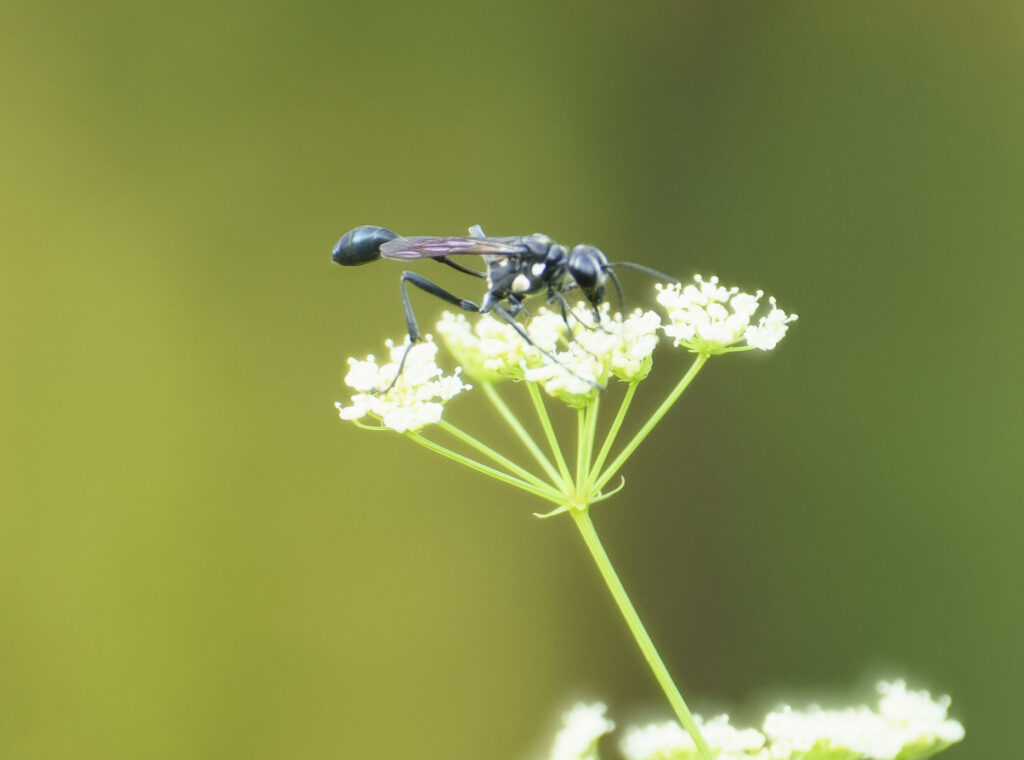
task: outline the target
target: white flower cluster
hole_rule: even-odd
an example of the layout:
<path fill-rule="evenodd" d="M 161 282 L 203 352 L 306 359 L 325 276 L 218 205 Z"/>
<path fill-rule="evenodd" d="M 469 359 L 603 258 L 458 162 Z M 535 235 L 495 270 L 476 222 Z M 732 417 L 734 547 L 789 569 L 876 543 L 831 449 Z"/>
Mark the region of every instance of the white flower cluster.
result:
<path fill-rule="evenodd" d="M 597 745 L 599 738 L 613 730 L 615 724 L 604 716 L 607 708 L 603 703 L 587 704 L 579 703 L 563 715 L 563 727 L 556 736 L 549 760 L 597 760 Z"/>
<path fill-rule="evenodd" d="M 694 716 L 706 741 L 718 760 L 890 760 L 910 758 L 922 760 L 963 739 L 965 731 L 960 723 L 947 717 L 950 699 L 947 695 L 934 700 L 926 691 L 908 691 L 903 681 L 880 682 L 876 687 L 881 696 L 876 711 L 864 706 L 839 710 L 824 710 L 815 706 L 801 712 L 786 706 L 766 716 L 761 730 L 734 728 L 725 714 L 706 721 Z M 619 744 L 626 760 L 700 760 L 700 754 L 689 734 L 674 721 L 628 728 Z M 586 747 L 593 748 L 598 737 L 611 730 L 612 724 L 604 718 L 605 705 L 578 706 L 566 718 L 566 726 L 556 741 L 556 747 L 580 748 L 577 754 L 567 750 L 562 754 L 552 753 L 552 760 L 584 758 L 593 760 L 594 755 L 583 753 Z M 577 727 L 569 732 L 569 724 Z"/>
<path fill-rule="evenodd" d="M 531 341 L 526 341 L 511 325 L 485 314 L 472 325 L 464 315 L 445 313 L 437 327 L 446 343 L 471 377 L 486 381 L 509 377 L 540 383 L 547 393 L 575 406 L 589 402 L 598 386 L 603 386 L 611 375 L 630 383 L 641 381 L 649 373 L 661 319 L 656 313 L 637 309 L 629 315 L 611 314 L 608 302 L 601 305 L 599 320 L 588 306 L 580 302 L 565 319 L 561 313 L 544 307 L 522 327 Z"/>
<path fill-rule="evenodd" d="M 587 407 L 612 376 L 631 384 L 642 381 L 650 371 L 660 330 L 689 350 L 708 355 L 752 348 L 767 350 L 775 346 L 796 317 L 776 308 L 772 298 L 768 313 L 753 323 L 763 293 L 752 295 L 720 286 L 714 277 L 706 281 L 697 275 L 694 285 L 658 285 L 658 300 L 667 310 L 669 323 L 662 327 L 662 319 L 656 312 L 637 309 L 625 316 L 612 312 L 608 302 L 602 303 L 597 311 L 582 301 L 565 314 L 544 306 L 529 320 L 513 325 L 488 314 L 480 315 L 472 322 L 463 314 L 444 313 L 436 327 L 467 375 L 485 383 L 508 377 L 537 383 L 549 394 L 576 408 Z M 342 419 L 357 420 L 370 416 L 382 426 L 400 432 L 414 431 L 440 420 L 444 403 L 470 386 L 462 382 L 459 369 L 447 376 L 435 362 L 437 347 L 429 336 L 409 350 L 402 371 L 398 372 L 409 339 L 400 345 L 387 341 L 390 361 L 379 365 L 372 355 L 363 360 L 349 359 L 350 369 L 344 381 L 356 392 L 348 405 L 336 404 Z"/>
<path fill-rule="evenodd" d="M 627 760 L 699 760 L 700 754 L 691 736 L 674 720 L 664 723 L 629 728 L 621 742 L 620 749 Z M 729 724 L 728 715 L 722 715 L 705 722 L 695 715 L 696 720 L 706 741 L 719 760 L 746 760 L 750 758 L 768 760 L 769 756 L 765 746 L 765 736 L 753 729 L 739 729 Z"/>
<path fill-rule="evenodd" d="M 522 378 L 522 367 L 527 361 L 525 350 L 529 348 L 514 328 L 509 324 L 486 315 L 482 315 L 472 323 L 464 314 L 445 311 L 442 315 L 436 327 L 448 348 L 470 377 L 479 381 L 493 382 L 506 377 Z"/>
<path fill-rule="evenodd" d="M 766 716 L 763 729 L 771 744 L 773 758 L 823 757 L 828 758 L 863 757 L 884 760 L 899 757 L 925 758 L 962 739 L 965 731 L 960 723 L 946 717 L 951 698 L 946 695 L 934 701 L 927 691 L 909 692 L 904 681 L 880 682 L 876 688 L 882 696 L 877 712 L 864 706 L 831 711 L 813 707 L 805 711 L 795 711 L 787 706 Z"/>
<path fill-rule="evenodd" d="M 444 403 L 459 393 L 472 387 L 461 382 L 459 368 L 451 375 L 445 375 L 435 361 L 438 347 L 428 335 L 424 341 L 416 344 L 409 349 L 401 375 L 395 380 L 401 360 L 409 341 L 399 345 L 390 340 L 386 342 L 391 360 L 379 366 L 373 354 L 364 360 L 348 359 L 349 369 L 344 382 L 355 391 L 348 407 L 337 401 L 336 406 L 342 419 L 358 420 L 368 416 L 377 420 L 382 426 L 398 432 L 416 431 L 426 425 L 440 422 Z"/>
<path fill-rule="evenodd" d="M 728 288 L 720 285 L 717 276 L 705 280 L 698 274 L 691 284 L 658 285 L 658 302 L 668 310 L 669 323 L 664 329 L 666 335 L 675 339 L 675 345 L 685 347 L 693 352 L 711 355 L 733 350 L 752 348 L 767 350 L 774 348 L 787 332 L 789 323 L 797 319 L 797 314 L 788 314 L 777 308 L 775 298 L 769 298 L 769 312 L 752 323 L 764 292 L 758 290 L 755 294 L 741 293 L 736 287 Z M 746 346 L 736 345 L 745 340 Z"/>

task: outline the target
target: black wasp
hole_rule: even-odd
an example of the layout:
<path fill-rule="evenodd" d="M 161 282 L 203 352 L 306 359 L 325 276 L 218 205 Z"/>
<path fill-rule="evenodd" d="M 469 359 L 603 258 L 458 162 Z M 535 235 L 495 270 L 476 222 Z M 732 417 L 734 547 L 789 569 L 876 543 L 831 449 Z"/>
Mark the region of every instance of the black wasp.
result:
<path fill-rule="evenodd" d="M 625 262 L 611 263 L 601 250 L 591 245 L 577 245 L 570 249 L 539 233 L 526 236 L 486 237 L 479 226 L 474 226 L 467 237 L 404 237 L 386 228 L 375 226 L 359 226 L 343 235 L 333 249 L 332 261 L 344 266 L 362 265 L 381 258 L 400 260 L 433 259 L 464 273 L 487 280 L 487 289 L 480 304 L 456 296 L 415 272 L 405 271 L 400 277 L 401 294 L 410 344 L 419 341 L 422 335 L 412 310 L 407 289 L 408 283 L 463 310 L 475 313 L 495 313 L 514 328 L 529 343 L 533 343 L 515 317 L 524 310 L 523 298 L 543 292 L 549 304 L 556 303 L 568 325 L 570 308 L 564 294 L 578 288 L 598 316 L 598 307 L 605 297 L 607 282 L 612 282 L 621 302 L 621 287 L 613 270 L 617 267 L 632 269 L 669 281 L 675 279 L 644 266 Z M 482 256 L 486 269 L 482 272 L 465 266 L 449 258 L 467 254 Z M 542 351 L 552 361 L 558 362 L 546 352 Z"/>

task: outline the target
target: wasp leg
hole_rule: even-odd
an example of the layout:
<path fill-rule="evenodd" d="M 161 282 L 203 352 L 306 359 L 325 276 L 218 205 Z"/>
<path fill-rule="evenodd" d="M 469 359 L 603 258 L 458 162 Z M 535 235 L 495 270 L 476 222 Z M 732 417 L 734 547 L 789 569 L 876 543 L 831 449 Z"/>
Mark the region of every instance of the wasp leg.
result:
<path fill-rule="evenodd" d="M 435 296 L 452 305 L 473 313 L 479 313 L 481 308 L 474 303 L 456 296 L 438 286 L 429 280 L 414 272 L 407 271 L 402 274 L 400 281 L 401 295 L 409 339 L 408 343 L 399 362 L 399 366 L 394 378 L 386 388 L 377 391 L 377 393 L 385 393 L 393 387 L 401 375 L 405 363 L 412 346 L 422 340 L 422 335 L 413 312 L 406 285 L 407 282 L 430 294 Z"/>
<path fill-rule="evenodd" d="M 463 273 L 480 278 L 486 278 L 486 273 L 462 265 L 444 256 L 433 259 L 447 265 Z"/>
<path fill-rule="evenodd" d="M 532 316 L 529 310 L 520 298 L 513 294 L 510 294 L 507 298 L 508 306 L 507 308 L 510 313 L 517 318 L 520 313 L 524 314 L 528 317 Z"/>
<path fill-rule="evenodd" d="M 595 325 L 589 325 L 583 321 L 573 312 L 564 294 L 578 289 L 578 285 L 572 285 L 560 291 L 556 291 L 552 290 L 548 297 L 549 303 L 555 300 L 559 300 L 562 313 L 564 319 L 571 332 L 566 314 L 567 310 L 569 315 L 573 316 L 580 325 L 586 329 L 599 329 L 603 332 L 608 332 L 600 326 L 601 319 L 599 310 L 596 304 L 591 306 L 595 317 Z"/>
<path fill-rule="evenodd" d="M 569 320 L 570 314 L 578 321 L 578 317 L 572 312 L 571 307 L 564 295 L 559 292 L 553 292 L 551 296 L 553 300 L 557 301 L 562 318 L 567 329 L 570 342 L 576 338 Z"/>
<path fill-rule="evenodd" d="M 558 301 L 561 315 L 566 326 L 569 340 L 575 342 L 575 335 L 569 319 L 570 315 L 584 330 L 599 330 L 605 334 L 609 334 L 607 330 L 600 324 L 600 316 L 595 307 L 595 324 L 591 325 L 582 320 L 572 309 L 564 295 L 558 291 L 551 294 L 554 301 Z M 597 355 L 581 344 L 577 343 L 585 352 L 596 359 Z"/>
<path fill-rule="evenodd" d="M 409 283 L 432 295 L 452 305 L 469 312 L 480 313 L 480 307 L 473 302 L 458 297 L 443 289 L 429 280 L 414 272 L 407 271 L 402 274 L 400 282 L 402 300 L 410 341 L 415 342 L 420 341 L 422 336 L 413 313 L 406 286 Z"/>
<path fill-rule="evenodd" d="M 553 301 L 557 301 L 559 305 L 561 315 L 567 328 L 570 341 L 575 339 L 574 332 L 569 318 L 571 317 L 579 326 L 586 330 L 597 330 L 609 335 L 611 333 L 602 326 L 600 311 L 597 307 L 592 307 L 595 320 L 594 324 L 590 324 L 585 321 L 573 310 L 564 295 L 559 292 L 554 292 L 551 297 Z M 591 351 L 587 352 L 594 355 Z"/>

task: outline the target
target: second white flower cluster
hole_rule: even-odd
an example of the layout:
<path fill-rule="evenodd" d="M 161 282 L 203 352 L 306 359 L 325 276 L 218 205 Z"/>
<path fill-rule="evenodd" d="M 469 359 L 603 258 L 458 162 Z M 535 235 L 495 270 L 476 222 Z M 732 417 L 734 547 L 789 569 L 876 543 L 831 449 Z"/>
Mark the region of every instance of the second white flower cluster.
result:
<path fill-rule="evenodd" d="M 703 722 L 697 717 L 705 738 L 720 760 L 899 760 L 903 758 L 922 760 L 961 740 L 964 736 L 963 725 L 947 716 L 950 700 L 948 696 L 933 699 L 927 691 L 910 691 L 903 681 L 881 682 L 876 686 L 880 696 L 877 708 L 861 707 L 831 710 L 814 707 L 799 711 L 787 706 L 767 714 L 761 731 L 734 727 L 725 714 Z M 564 715 L 562 729 L 556 737 L 549 760 L 598 760 L 598 740 L 614 729 L 614 723 L 604 717 L 605 705 L 599 704 L 579 704 Z M 628 728 L 620 742 L 620 749 L 626 760 L 699 760 L 700 755 L 691 737 L 675 721 Z"/>

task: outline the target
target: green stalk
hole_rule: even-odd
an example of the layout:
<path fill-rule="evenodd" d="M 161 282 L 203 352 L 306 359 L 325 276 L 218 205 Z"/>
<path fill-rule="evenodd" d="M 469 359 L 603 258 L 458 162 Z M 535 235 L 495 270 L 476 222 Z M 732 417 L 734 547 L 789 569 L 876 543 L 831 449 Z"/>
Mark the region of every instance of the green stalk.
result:
<path fill-rule="evenodd" d="M 586 414 L 586 408 L 581 408 L 577 410 L 577 445 L 576 468 L 576 478 L 575 487 L 576 499 L 581 499 L 585 497 L 581 492 L 585 477 L 585 471 L 586 465 L 585 458 Z"/>
<path fill-rule="evenodd" d="M 437 423 L 439 427 L 493 461 L 519 478 L 540 488 L 551 488 L 551 485 L 498 452 L 478 439 L 443 419 Z"/>
<path fill-rule="evenodd" d="M 616 416 L 606 435 L 604 442 L 591 468 L 591 480 L 594 480 L 605 462 L 623 422 L 640 382 L 629 383 Z M 588 486 L 588 493 L 596 493 L 591 482 Z"/>
<path fill-rule="evenodd" d="M 526 386 L 549 445 L 555 458 L 566 492 L 572 488 L 573 480 L 558 442 L 551 421 L 536 383 L 527 382 Z"/>
<path fill-rule="evenodd" d="M 560 505 L 564 504 L 565 496 L 549 486 L 539 487 L 483 464 L 466 456 L 453 451 L 424 437 L 420 433 L 411 432 L 405 434 L 408 438 L 430 450 L 454 461 L 467 466 L 474 470 L 506 484 L 519 488 L 547 501 Z"/>
<path fill-rule="evenodd" d="M 583 455 L 584 468 L 580 482 L 580 487 L 585 488 L 589 482 L 591 474 L 595 439 L 601 398 L 600 394 L 594 394 L 593 401 L 586 409 L 586 423 L 583 442 L 585 449 Z M 586 494 L 581 492 L 581 498 Z"/>
<path fill-rule="evenodd" d="M 709 357 L 705 354 L 698 354 L 693 363 L 687 372 L 645 424 L 624 448 L 621 452 L 596 480 L 593 487 L 593 491 L 599 491 L 616 473 L 679 398 L 703 366 Z"/>
<path fill-rule="evenodd" d="M 486 395 L 506 422 L 513 430 L 523 444 L 542 468 L 553 483 L 559 483 L 560 475 L 538 445 L 511 411 L 499 394 L 493 383 L 489 382 L 480 383 Z"/>
<path fill-rule="evenodd" d="M 607 555 L 599 539 L 587 509 L 569 509 L 579 531 L 620 611 L 653 673 L 681 724 L 691 736 L 703 760 L 715 760 L 715 756 L 705 739 L 642 623 Z"/>

